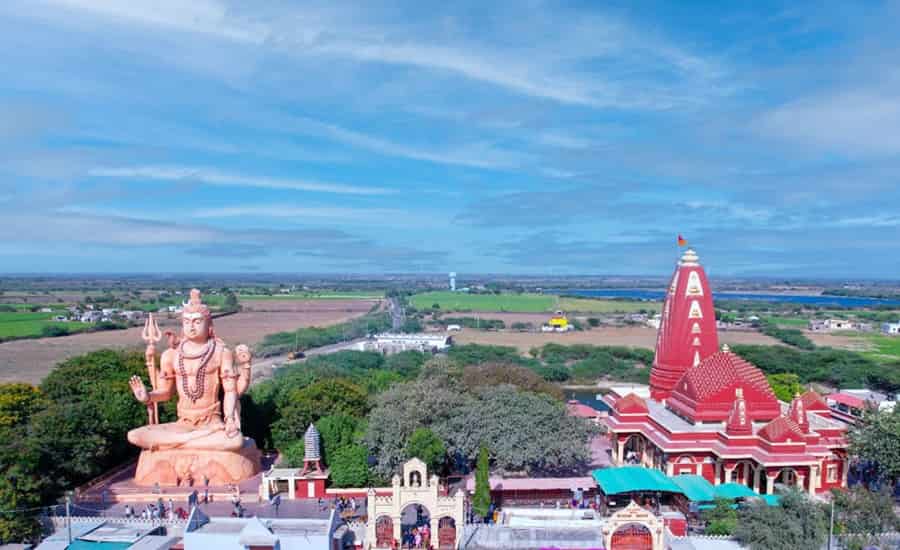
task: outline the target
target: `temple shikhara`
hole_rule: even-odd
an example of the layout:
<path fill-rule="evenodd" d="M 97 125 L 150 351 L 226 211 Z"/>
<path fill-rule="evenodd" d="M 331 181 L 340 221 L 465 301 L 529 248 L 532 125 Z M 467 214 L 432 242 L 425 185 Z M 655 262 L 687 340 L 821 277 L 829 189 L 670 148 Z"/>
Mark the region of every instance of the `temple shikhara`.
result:
<path fill-rule="evenodd" d="M 711 289 L 696 252 L 688 248 L 677 264 L 664 303 L 651 373 L 649 391 L 616 389 L 604 398 L 611 409 L 607 420 L 613 461 L 619 464 L 639 464 L 658 469 L 669 475 L 697 474 L 716 485 L 731 482 L 743 483 L 760 494 L 773 494 L 775 484 L 795 486 L 813 495 L 837 487 L 846 487 L 848 462 L 845 424 L 831 417 L 831 410 L 820 396 L 812 391 L 797 396 L 789 403 L 779 402 L 760 369 L 719 344 Z"/>

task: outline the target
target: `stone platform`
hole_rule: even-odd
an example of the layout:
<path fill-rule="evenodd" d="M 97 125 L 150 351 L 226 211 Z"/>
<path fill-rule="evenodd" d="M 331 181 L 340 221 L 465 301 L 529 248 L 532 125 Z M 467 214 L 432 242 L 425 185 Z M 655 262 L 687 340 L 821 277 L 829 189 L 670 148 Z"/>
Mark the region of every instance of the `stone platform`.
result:
<path fill-rule="evenodd" d="M 185 487 L 208 484 L 215 485 L 236 484 L 257 474 L 261 467 L 261 455 L 253 439 L 245 437 L 242 448 L 237 451 L 218 451 L 179 449 L 152 451 L 146 450 L 142 451 L 138 461 L 134 481 L 139 486 Z"/>

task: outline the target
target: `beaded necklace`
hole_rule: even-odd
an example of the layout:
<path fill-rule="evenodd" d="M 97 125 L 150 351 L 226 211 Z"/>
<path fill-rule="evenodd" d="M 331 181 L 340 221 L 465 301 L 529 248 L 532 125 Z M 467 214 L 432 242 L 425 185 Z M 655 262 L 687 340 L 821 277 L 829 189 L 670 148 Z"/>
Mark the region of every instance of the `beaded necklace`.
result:
<path fill-rule="evenodd" d="M 186 395 L 190 398 L 192 402 L 195 402 L 203 396 L 205 389 L 205 384 L 206 368 L 215 351 L 216 343 L 214 339 L 211 339 L 204 349 L 199 353 L 195 355 L 189 355 L 185 353 L 185 341 L 180 344 L 178 354 L 178 367 L 179 373 L 182 379 L 182 386 Z M 202 358 L 195 377 L 195 385 L 193 389 L 190 386 L 187 372 L 184 365 L 184 360 L 185 356 L 189 359 L 195 359 Z"/>

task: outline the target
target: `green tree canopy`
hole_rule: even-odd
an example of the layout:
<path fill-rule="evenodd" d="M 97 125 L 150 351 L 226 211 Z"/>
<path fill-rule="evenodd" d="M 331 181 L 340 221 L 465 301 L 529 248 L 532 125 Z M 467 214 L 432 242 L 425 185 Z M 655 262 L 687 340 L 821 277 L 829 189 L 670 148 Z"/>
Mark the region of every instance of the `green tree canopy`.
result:
<path fill-rule="evenodd" d="M 490 475 L 489 452 L 486 446 L 482 444 L 479 449 L 475 474 L 475 491 L 472 501 L 472 506 L 475 513 L 484 518 L 488 513 L 491 501 L 489 475 Z"/>
<path fill-rule="evenodd" d="M 332 484 L 336 487 L 365 487 L 369 481 L 368 452 L 364 446 L 356 444 L 339 448 L 332 455 L 330 466 L 330 476 Z"/>
<path fill-rule="evenodd" d="M 702 513 L 702 519 L 707 522 L 706 534 L 713 535 L 724 535 L 728 536 L 732 535 L 736 527 L 737 521 L 737 512 L 732 507 L 733 502 L 729 499 L 716 499 L 714 508 L 707 510 Z"/>
<path fill-rule="evenodd" d="M 430 473 L 439 473 L 442 469 L 447 456 L 446 448 L 442 440 L 428 428 L 418 428 L 412 434 L 407 442 L 406 449 L 406 455 L 410 458 L 414 457 L 423 461 L 427 466 Z"/>
<path fill-rule="evenodd" d="M 797 490 L 791 490 L 783 495 L 780 506 L 769 506 L 764 503 L 753 504 L 741 510 L 738 516 L 738 522 L 733 534 L 738 541 L 752 550 L 820 550 L 827 536 L 827 522 L 822 509 Z"/>
<path fill-rule="evenodd" d="M 417 428 L 428 428 L 445 443 L 449 455 L 463 468 L 470 467 L 476 459 L 481 441 L 492 441 L 493 457 L 498 468 L 508 471 L 526 470 L 536 473 L 568 472 L 586 465 L 590 457 L 587 445 L 595 430 L 590 423 L 568 415 L 562 403 L 546 395 L 523 392 L 510 385 L 476 388 L 472 392 L 444 377 L 437 376 L 394 386 L 377 397 L 369 419 L 369 426 L 365 439 L 367 446 L 378 458 L 377 470 L 381 475 L 390 476 L 406 458 L 405 443 Z"/>
<path fill-rule="evenodd" d="M 29 384 L 19 383 L 10 383 L 8 384 L 0 384 L 0 430 L 17 427 L 26 424 L 31 415 L 44 405 L 44 401 L 38 388 Z"/>
<path fill-rule="evenodd" d="M 794 398 L 795 394 L 803 391 L 803 387 L 800 383 L 798 374 L 789 373 L 780 373 L 766 376 L 770 385 L 777 398 L 782 401 L 789 402 Z"/>
<path fill-rule="evenodd" d="M 873 461 L 878 464 L 879 469 L 888 479 L 897 480 L 900 476 L 900 407 L 896 407 L 891 411 L 864 411 L 861 421 L 852 427 L 849 433 L 851 453 L 864 459 Z"/>
<path fill-rule="evenodd" d="M 896 530 L 900 525 L 900 520 L 894 510 L 893 499 L 888 489 L 878 492 L 873 492 L 861 486 L 856 486 L 846 490 L 836 490 L 832 491 L 835 507 L 835 521 L 839 532 L 863 535 L 874 535 Z"/>
<path fill-rule="evenodd" d="M 276 447 L 281 448 L 302 437 L 310 423 L 330 414 L 341 414 L 359 417 L 364 416 L 368 409 L 368 401 L 366 391 L 346 378 L 333 378 L 320 380 L 292 393 L 287 406 L 280 411 L 280 418 L 272 425 L 272 438 Z"/>

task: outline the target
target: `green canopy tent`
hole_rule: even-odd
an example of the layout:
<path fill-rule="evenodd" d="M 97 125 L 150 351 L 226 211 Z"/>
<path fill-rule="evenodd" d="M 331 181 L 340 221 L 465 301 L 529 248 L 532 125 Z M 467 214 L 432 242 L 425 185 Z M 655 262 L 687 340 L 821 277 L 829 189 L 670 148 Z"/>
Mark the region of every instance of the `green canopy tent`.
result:
<path fill-rule="evenodd" d="M 718 498 L 724 498 L 734 500 L 741 498 L 759 497 L 760 496 L 751 489 L 744 485 L 736 483 L 725 483 L 714 487 L 715 497 Z"/>
<path fill-rule="evenodd" d="M 627 466 L 594 470 L 592 474 L 600 489 L 607 495 L 642 492 L 652 492 L 683 493 L 682 489 L 671 480 L 658 470 L 637 466 Z"/>

